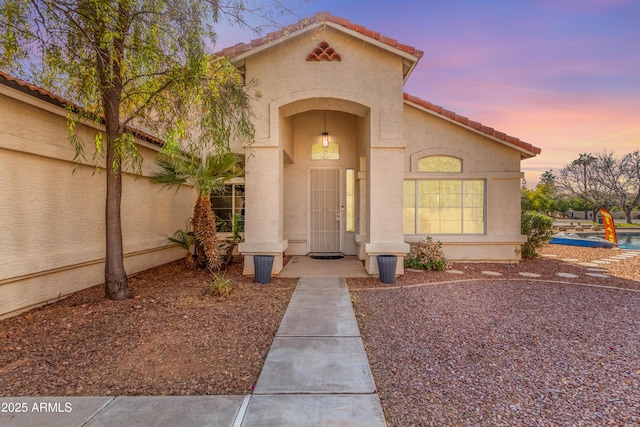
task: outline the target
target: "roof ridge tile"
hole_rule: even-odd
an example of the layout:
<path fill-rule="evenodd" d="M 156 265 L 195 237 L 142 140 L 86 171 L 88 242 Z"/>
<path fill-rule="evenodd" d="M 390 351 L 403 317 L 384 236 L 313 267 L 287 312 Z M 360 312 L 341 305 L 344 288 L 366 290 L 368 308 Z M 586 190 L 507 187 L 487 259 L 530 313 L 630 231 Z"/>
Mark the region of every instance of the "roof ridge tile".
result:
<path fill-rule="evenodd" d="M 414 56 L 418 59 L 422 57 L 424 53 L 414 47 L 404 44 L 398 43 L 397 40 L 384 36 L 379 33 L 364 26 L 353 23 L 347 19 L 335 16 L 327 12 L 319 12 L 310 17 L 301 19 L 296 24 L 287 25 L 276 31 L 269 33 L 263 37 L 253 40 L 249 43 L 240 43 L 230 48 L 224 48 L 213 55 L 218 56 L 235 56 L 248 51 L 253 48 L 259 47 L 271 41 L 278 39 L 296 32 L 306 27 L 319 23 L 328 22 L 336 24 L 394 48 Z"/>

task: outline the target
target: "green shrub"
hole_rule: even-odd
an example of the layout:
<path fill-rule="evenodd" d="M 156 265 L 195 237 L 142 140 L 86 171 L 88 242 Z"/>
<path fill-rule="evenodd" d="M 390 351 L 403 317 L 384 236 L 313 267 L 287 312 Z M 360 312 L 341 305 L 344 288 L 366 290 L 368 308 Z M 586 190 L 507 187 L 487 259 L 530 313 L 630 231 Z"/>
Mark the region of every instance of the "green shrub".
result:
<path fill-rule="evenodd" d="M 225 297 L 232 291 L 233 285 L 232 280 L 221 275 L 214 274 L 213 279 L 208 285 L 208 293 L 214 296 Z"/>
<path fill-rule="evenodd" d="M 535 258 L 539 256 L 539 253 L 543 246 L 549 242 L 553 234 L 552 225 L 553 227 L 553 218 L 536 212 L 527 212 L 522 214 L 521 221 L 521 233 L 527 236 L 527 242 L 522 245 L 521 254 L 523 259 Z"/>
<path fill-rule="evenodd" d="M 442 250 L 442 242 L 433 242 L 431 237 L 427 237 L 425 240 L 418 242 L 414 242 L 410 243 L 410 252 L 404 261 L 404 266 L 407 268 L 423 269 L 428 270 L 440 271 L 448 269 L 451 265 L 446 259 Z"/>

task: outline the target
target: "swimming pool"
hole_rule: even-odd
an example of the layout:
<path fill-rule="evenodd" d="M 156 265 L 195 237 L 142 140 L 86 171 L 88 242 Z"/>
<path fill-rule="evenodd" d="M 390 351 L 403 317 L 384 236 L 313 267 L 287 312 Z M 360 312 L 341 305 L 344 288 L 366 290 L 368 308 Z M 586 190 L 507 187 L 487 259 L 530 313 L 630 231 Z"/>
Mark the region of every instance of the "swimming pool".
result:
<path fill-rule="evenodd" d="M 618 245 L 619 248 L 628 249 L 640 249 L 640 233 L 617 233 Z"/>
<path fill-rule="evenodd" d="M 622 249 L 631 249 L 640 250 L 640 233 L 616 232 L 617 236 L 618 243 L 618 247 Z M 600 233 L 576 233 L 584 236 L 592 236 L 605 237 L 601 231 Z"/>

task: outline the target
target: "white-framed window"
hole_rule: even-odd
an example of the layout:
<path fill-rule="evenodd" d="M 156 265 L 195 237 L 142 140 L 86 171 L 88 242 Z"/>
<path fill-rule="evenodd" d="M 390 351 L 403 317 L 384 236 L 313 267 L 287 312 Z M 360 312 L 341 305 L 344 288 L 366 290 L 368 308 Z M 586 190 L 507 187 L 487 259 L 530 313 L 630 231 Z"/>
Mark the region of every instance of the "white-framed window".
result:
<path fill-rule="evenodd" d="M 454 235 L 485 234 L 486 226 L 486 213 L 485 181 L 476 179 L 406 179 L 404 183 L 404 234 L 411 235 L 427 235 L 450 234 Z"/>
<path fill-rule="evenodd" d="M 225 185 L 225 189 L 223 193 L 213 193 L 211 197 L 212 208 L 216 218 L 217 232 L 232 232 L 234 215 L 237 215 L 239 231 L 244 231 L 244 221 L 245 187 L 243 183 L 230 183 Z"/>

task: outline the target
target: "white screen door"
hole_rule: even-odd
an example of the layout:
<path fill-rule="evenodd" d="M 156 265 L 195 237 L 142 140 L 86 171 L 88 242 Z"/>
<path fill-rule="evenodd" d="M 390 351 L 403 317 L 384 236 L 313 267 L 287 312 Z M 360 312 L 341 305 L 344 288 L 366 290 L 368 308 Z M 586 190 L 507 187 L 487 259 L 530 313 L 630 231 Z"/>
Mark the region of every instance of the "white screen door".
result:
<path fill-rule="evenodd" d="M 310 235 L 309 248 L 309 252 L 341 252 L 340 231 L 340 221 L 341 217 L 340 204 L 340 169 L 310 169 L 309 182 L 309 231 Z"/>

